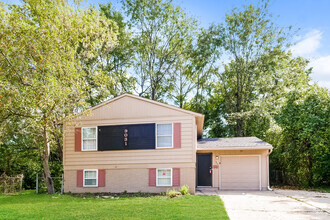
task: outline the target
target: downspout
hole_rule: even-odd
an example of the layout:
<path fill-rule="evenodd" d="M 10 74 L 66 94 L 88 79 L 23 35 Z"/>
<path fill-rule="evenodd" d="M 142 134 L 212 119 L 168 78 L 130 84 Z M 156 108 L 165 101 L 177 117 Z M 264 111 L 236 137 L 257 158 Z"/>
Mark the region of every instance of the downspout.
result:
<path fill-rule="evenodd" d="M 218 179 L 217 177 L 218 181 L 217 179 L 218 185 L 218 191 L 220 191 L 220 163 L 219 158 L 216 162 L 218 165 Z M 220 158 L 219 155 L 218 157 Z"/>
<path fill-rule="evenodd" d="M 273 149 L 270 149 L 267 155 L 267 178 L 268 176 L 267 181 L 268 182 L 267 187 L 268 191 L 274 191 L 270 188 L 270 184 L 269 177 L 270 179 L 269 175 L 270 177 L 269 172 L 269 155 L 272 153 Z"/>

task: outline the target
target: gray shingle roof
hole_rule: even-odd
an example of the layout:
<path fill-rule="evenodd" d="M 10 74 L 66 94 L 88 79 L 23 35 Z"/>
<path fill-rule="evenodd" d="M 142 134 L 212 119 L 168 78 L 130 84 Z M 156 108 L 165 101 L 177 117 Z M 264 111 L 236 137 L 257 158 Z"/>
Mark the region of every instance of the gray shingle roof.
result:
<path fill-rule="evenodd" d="M 256 137 L 234 137 L 232 138 L 209 138 L 199 139 L 197 145 L 197 149 L 201 149 L 199 150 L 206 149 L 272 149 L 272 145 Z"/>

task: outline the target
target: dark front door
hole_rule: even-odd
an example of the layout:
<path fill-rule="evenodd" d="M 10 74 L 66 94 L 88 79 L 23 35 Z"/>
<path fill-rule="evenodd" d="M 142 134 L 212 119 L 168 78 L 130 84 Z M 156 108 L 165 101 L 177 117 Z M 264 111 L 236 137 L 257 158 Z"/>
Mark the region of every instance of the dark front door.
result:
<path fill-rule="evenodd" d="M 212 154 L 210 153 L 205 153 L 201 154 L 197 154 L 197 186 L 212 186 Z"/>

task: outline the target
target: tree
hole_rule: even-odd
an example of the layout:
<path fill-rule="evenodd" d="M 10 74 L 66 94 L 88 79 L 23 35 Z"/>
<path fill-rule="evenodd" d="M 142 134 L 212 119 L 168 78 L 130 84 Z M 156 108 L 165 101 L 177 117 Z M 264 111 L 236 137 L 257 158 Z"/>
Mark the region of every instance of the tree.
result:
<path fill-rule="evenodd" d="M 159 100 L 165 97 L 166 93 L 172 90 L 173 85 L 176 76 L 173 74 L 180 61 L 177 58 L 184 55 L 184 48 L 192 41 L 192 31 L 194 31 L 196 25 L 196 21 L 185 14 L 181 8 L 173 6 L 172 1 L 152 0 L 153 1 L 139 0 L 128 0 L 123 2 L 125 12 L 129 20 L 128 24 L 133 33 L 133 42 L 136 50 L 133 67 L 137 85 L 136 92 L 140 95 L 155 100 Z"/>
<path fill-rule="evenodd" d="M 220 26 L 220 37 L 223 42 L 223 49 L 225 53 L 231 61 L 225 65 L 224 70 L 220 77 L 226 102 L 231 106 L 232 112 L 229 112 L 229 116 L 235 123 L 236 129 L 235 136 L 242 136 L 247 135 L 244 131 L 245 122 L 253 115 L 250 108 L 250 102 L 258 96 L 254 93 L 256 85 L 266 73 L 261 73 L 260 69 L 264 65 L 262 57 L 267 54 L 273 57 L 282 52 L 287 48 L 287 36 L 289 33 L 285 29 L 276 27 L 271 20 L 271 16 L 268 12 L 268 1 L 263 1 L 261 5 L 255 6 L 251 5 L 242 8 L 244 10 L 233 9 L 232 13 L 226 15 L 225 24 Z"/>
<path fill-rule="evenodd" d="M 294 88 L 308 86 L 310 70 L 307 67 L 308 61 L 300 57 L 293 58 L 288 48 L 290 39 L 288 36 L 291 32 L 291 28 L 279 28 L 271 21 L 271 14 L 268 13 L 268 1 L 263 1 L 261 5 L 256 6 L 250 5 L 241 10 L 233 9 L 232 13 L 226 16 L 225 24 L 218 26 L 221 43 L 221 47 L 226 57 L 230 60 L 223 66 L 223 71 L 219 73 L 218 79 L 211 87 L 213 88 L 210 97 L 210 102 L 214 104 L 209 107 L 210 112 L 217 111 L 217 113 L 209 113 L 223 123 L 214 124 L 211 117 L 212 129 L 212 135 L 223 135 L 215 131 L 225 132 L 230 136 L 257 136 L 261 138 L 265 138 L 267 130 L 275 124 L 273 116 L 279 111 L 281 105 L 285 103 L 285 95 Z"/>
<path fill-rule="evenodd" d="M 193 83 L 193 99 L 191 99 L 189 105 L 189 109 L 194 111 L 203 113 L 208 114 L 207 103 L 204 103 L 208 100 L 206 98 L 210 91 L 210 87 L 212 82 L 215 78 L 219 70 L 219 67 L 216 62 L 218 62 L 221 54 L 219 48 L 221 45 L 221 38 L 219 37 L 220 31 L 216 26 L 212 25 L 207 29 L 201 29 L 197 37 L 196 43 L 193 48 L 190 54 L 191 58 L 191 72 L 193 73 L 191 78 Z"/>
<path fill-rule="evenodd" d="M 329 146 L 330 138 L 330 108 L 330 94 L 329 90 L 314 85 L 309 88 L 302 90 L 294 90 L 289 94 L 287 103 L 282 107 L 281 111 L 276 117 L 276 121 L 281 128 L 281 138 L 278 144 L 274 150 L 274 154 L 272 158 L 272 162 L 276 169 L 284 171 L 285 179 L 285 184 L 296 185 L 307 187 L 325 185 L 330 185 L 330 150 Z"/>
<path fill-rule="evenodd" d="M 6 127 L 16 123 L 23 125 L 22 130 L 16 129 L 17 134 L 30 134 L 35 147 L 39 150 L 43 165 L 43 173 L 47 186 L 48 193 L 53 193 L 54 189 L 49 166 L 49 160 L 51 149 L 55 148 L 59 139 L 59 124 L 66 117 L 72 115 L 75 111 L 80 110 L 86 106 L 86 93 L 88 85 L 84 79 L 86 79 L 86 73 L 83 69 L 85 61 L 96 54 L 100 48 L 110 51 L 116 44 L 116 33 L 109 27 L 115 27 L 114 23 L 100 15 L 98 11 L 92 8 L 86 10 L 74 9 L 67 1 L 57 0 L 53 1 L 35 0 L 30 0 L 21 5 L 1 5 L 0 10 L 0 93 L 0 104 L 1 136 L 5 136 Z M 97 72 L 94 72 L 94 77 L 98 76 Z"/>
<path fill-rule="evenodd" d="M 89 84 L 88 97 L 88 103 L 92 106 L 96 105 L 112 96 L 117 96 L 124 92 L 126 93 L 132 92 L 135 82 L 133 77 L 129 75 L 129 69 L 132 67 L 135 49 L 132 40 L 132 33 L 128 28 L 123 16 L 120 12 L 112 9 L 111 3 L 103 5 L 99 5 L 101 14 L 102 14 L 111 21 L 114 21 L 118 27 L 117 42 L 116 47 L 109 51 L 107 47 L 102 47 L 96 55 L 85 62 L 86 80 Z M 99 73 L 101 77 L 94 77 L 94 72 Z M 113 26 L 109 26 L 110 30 L 115 30 Z"/>

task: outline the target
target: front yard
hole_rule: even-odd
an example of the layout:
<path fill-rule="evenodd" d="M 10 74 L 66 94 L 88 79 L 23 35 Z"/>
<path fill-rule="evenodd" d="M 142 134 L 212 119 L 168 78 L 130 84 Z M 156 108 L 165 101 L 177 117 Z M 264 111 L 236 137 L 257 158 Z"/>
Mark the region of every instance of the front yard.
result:
<path fill-rule="evenodd" d="M 219 196 L 202 196 L 188 195 L 171 199 L 165 196 L 119 198 L 107 199 L 91 197 L 82 198 L 69 195 L 65 195 L 53 194 L 55 195 L 40 194 L 36 195 L 34 191 L 26 191 L 18 195 L 0 195 L 0 219 L 229 219 Z"/>

